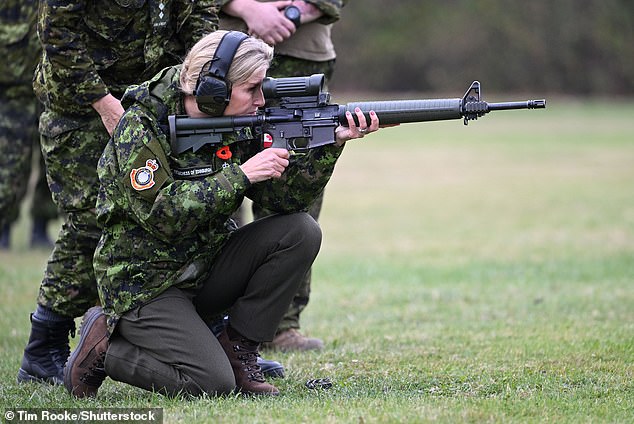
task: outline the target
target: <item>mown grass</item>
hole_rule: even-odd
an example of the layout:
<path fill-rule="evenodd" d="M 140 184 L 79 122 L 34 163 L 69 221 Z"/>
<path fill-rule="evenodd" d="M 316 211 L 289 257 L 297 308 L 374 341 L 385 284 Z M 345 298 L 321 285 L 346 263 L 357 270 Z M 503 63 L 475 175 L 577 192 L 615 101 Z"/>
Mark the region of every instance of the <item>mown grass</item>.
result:
<path fill-rule="evenodd" d="M 29 330 L 28 313 L 32 310 L 46 253 L 28 251 L 22 241 L 28 225 L 21 221 L 14 250 L 0 253 L 0 289 L 2 316 L 0 327 L 0 400 L 3 407 L 164 407 L 166 422 L 367 422 L 634 422 L 634 119 L 634 103 L 551 101 L 546 111 L 498 112 L 463 127 L 459 121 L 402 125 L 349 145 L 327 190 L 321 221 L 325 241 L 314 269 L 312 301 L 302 317 L 304 332 L 324 339 L 327 348 L 317 353 L 266 354 L 287 366 L 288 378 L 274 382 L 283 392 L 277 399 L 208 398 L 204 399 L 169 399 L 108 380 L 95 400 L 72 400 L 61 387 L 15 384 L 15 376 Z M 308 390 L 304 385 L 307 379 L 328 376 L 335 383 L 330 390 Z"/>

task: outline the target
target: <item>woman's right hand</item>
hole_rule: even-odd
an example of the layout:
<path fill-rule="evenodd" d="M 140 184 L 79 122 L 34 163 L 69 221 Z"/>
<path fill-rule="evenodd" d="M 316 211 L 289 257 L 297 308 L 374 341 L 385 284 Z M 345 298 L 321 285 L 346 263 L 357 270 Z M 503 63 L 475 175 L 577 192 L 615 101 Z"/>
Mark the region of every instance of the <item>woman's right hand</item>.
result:
<path fill-rule="evenodd" d="M 267 180 L 271 178 L 280 178 L 289 163 L 289 154 L 288 150 L 280 148 L 267 148 L 253 156 L 241 165 L 240 167 L 251 183 L 255 183 Z"/>

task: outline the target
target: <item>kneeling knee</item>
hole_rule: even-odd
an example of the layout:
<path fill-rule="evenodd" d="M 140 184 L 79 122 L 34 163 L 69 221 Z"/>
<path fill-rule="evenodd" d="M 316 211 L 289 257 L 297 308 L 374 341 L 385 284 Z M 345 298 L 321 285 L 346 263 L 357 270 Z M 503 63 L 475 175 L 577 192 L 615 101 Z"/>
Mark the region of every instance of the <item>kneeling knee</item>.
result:
<path fill-rule="evenodd" d="M 321 246 L 322 236 L 322 232 L 318 223 L 307 213 L 293 214 L 296 221 L 294 227 L 298 238 L 305 247 L 307 249 L 317 252 Z"/>

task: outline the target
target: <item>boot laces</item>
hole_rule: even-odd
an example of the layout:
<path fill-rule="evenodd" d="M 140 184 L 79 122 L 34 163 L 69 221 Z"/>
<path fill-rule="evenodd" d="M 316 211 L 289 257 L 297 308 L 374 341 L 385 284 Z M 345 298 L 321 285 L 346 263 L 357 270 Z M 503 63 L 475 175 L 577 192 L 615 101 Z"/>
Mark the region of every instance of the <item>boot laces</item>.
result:
<path fill-rule="evenodd" d="M 68 337 L 69 331 L 73 338 L 75 334 L 75 323 L 71 321 L 71 324 L 55 330 L 49 329 L 49 335 L 48 335 L 50 343 L 49 354 L 55 366 L 61 370 L 64 366 L 70 354 L 70 346 Z"/>
<path fill-rule="evenodd" d="M 106 353 L 105 351 L 99 354 L 93 363 L 83 375 L 79 380 L 83 382 L 87 385 L 93 387 L 99 387 L 105 378 L 106 374 L 104 364 Z"/>
<path fill-rule="evenodd" d="M 266 381 L 262 372 L 260 366 L 257 362 L 257 358 L 261 356 L 257 350 L 252 350 L 246 349 L 239 345 L 234 345 L 233 350 L 238 353 L 237 358 L 242 362 L 240 363 L 244 366 L 243 370 L 248 373 L 247 378 L 252 381 L 256 381 L 262 383 Z"/>

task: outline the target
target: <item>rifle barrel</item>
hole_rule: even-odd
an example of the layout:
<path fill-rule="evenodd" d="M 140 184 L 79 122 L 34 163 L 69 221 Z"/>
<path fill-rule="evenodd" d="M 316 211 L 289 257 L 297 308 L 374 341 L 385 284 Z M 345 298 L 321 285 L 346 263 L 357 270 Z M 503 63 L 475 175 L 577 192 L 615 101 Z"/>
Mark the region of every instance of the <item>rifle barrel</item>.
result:
<path fill-rule="evenodd" d="M 525 109 L 541 109 L 546 107 L 546 99 L 541 99 L 539 100 L 532 100 L 512 102 L 488 103 L 488 110 L 502 110 Z"/>

